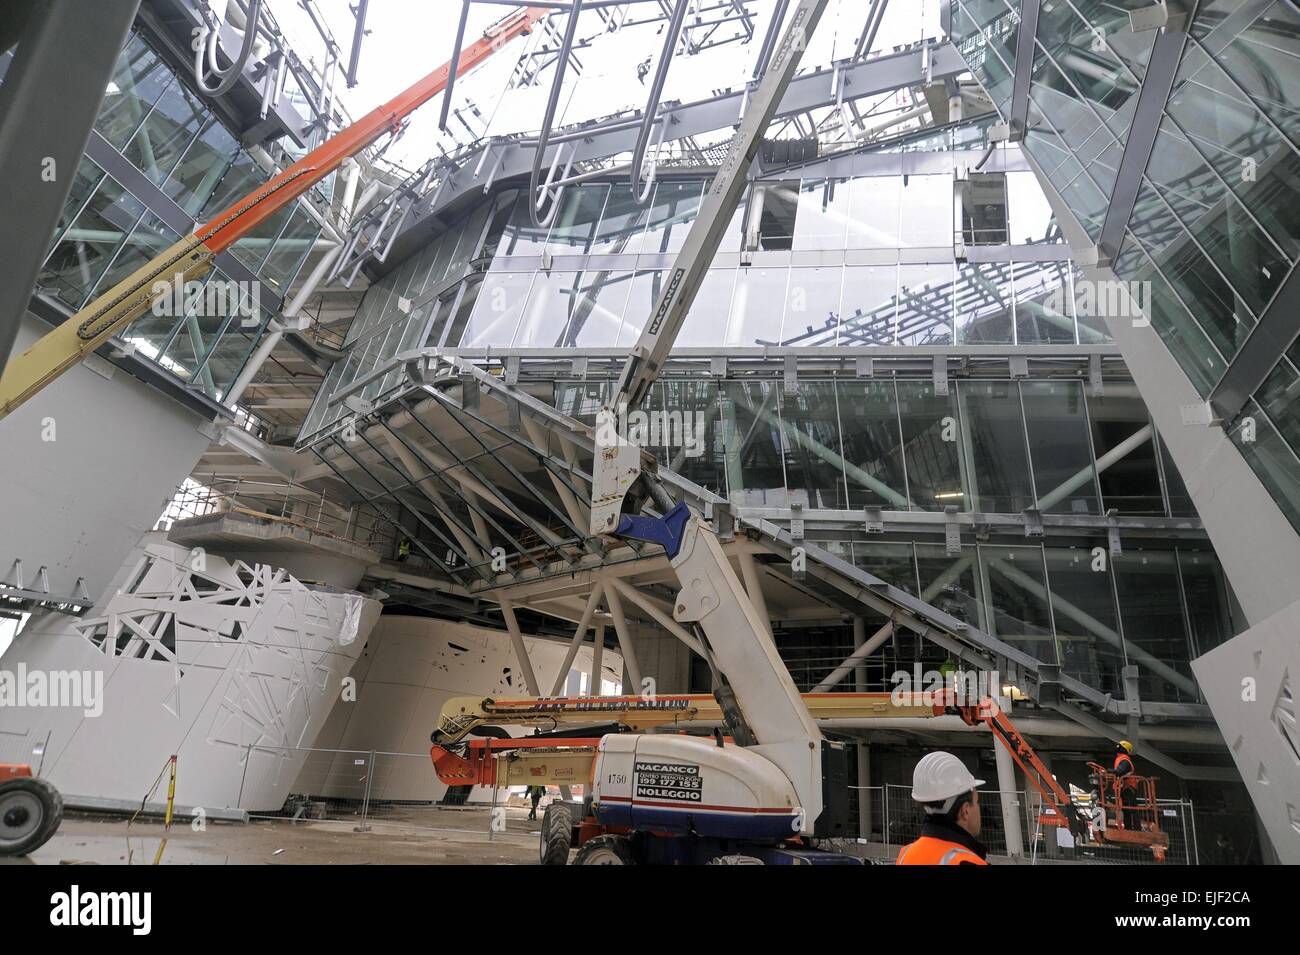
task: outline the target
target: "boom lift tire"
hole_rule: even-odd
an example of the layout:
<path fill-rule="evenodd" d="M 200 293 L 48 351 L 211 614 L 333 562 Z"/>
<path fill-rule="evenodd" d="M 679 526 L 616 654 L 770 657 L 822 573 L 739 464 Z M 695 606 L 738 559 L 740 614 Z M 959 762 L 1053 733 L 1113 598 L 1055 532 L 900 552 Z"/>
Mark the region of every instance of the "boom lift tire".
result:
<path fill-rule="evenodd" d="M 26 855 L 36 850 L 51 838 L 61 823 L 63 812 L 63 800 L 57 789 L 45 780 L 24 775 L 0 783 L 0 856 L 19 856 Z"/>
<path fill-rule="evenodd" d="M 630 840 L 622 835 L 606 834 L 593 838 L 580 847 L 573 863 L 575 865 L 634 865 L 635 861 Z"/>
<path fill-rule="evenodd" d="M 568 804 L 562 801 L 555 801 L 546 806 L 540 831 L 540 864 L 545 865 L 567 866 L 572 843 L 572 811 Z"/>

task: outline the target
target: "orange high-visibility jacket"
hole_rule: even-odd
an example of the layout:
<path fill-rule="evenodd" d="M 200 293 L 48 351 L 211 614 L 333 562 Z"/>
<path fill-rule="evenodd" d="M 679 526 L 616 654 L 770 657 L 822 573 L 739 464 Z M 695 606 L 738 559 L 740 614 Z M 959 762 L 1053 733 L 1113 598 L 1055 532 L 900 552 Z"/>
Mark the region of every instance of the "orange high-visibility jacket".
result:
<path fill-rule="evenodd" d="M 989 865 L 986 861 L 974 852 L 958 843 L 931 836 L 922 836 L 914 842 L 902 848 L 896 860 L 897 865 L 957 865 L 962 864 Z"/>

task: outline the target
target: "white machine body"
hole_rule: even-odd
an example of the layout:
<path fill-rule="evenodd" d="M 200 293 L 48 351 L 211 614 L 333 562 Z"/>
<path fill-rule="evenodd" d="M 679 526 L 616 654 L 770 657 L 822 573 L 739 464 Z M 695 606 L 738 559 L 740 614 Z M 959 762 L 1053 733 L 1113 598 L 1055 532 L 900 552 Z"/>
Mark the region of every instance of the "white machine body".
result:
<path fill-rule="evenodd" d="M 603 825 L 645 831 L 691 833 L 712 837 L 776 842 L 797 835 L 803 827 L 803 813 L 790 780 L 774 763 L 750 749 L 728 743 L 720 747 L 714 739 L 664 734 L 605 735 L 599 746 L 592 788 L 592 811 Z"/>

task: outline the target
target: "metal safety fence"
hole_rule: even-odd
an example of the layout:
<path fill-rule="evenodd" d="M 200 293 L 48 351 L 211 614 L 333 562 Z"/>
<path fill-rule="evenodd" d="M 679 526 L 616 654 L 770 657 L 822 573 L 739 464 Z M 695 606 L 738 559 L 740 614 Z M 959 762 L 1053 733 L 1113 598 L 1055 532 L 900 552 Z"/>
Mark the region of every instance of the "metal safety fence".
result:
<path fill-rule="evenodd" d="M 1069 862 L 1088 864 L 1160 864 L 1149 848 L 1108 843 L 1101 845 L 1076 845 L 1060 827 L 1042 824 L 1043 808 L 1038 792 L 1011 792 L 1011 807 L 1019 818 L 1019 852 L 1015 852 L 1015 837 L 1008 838 L 1002 791 L 980 789 L 981 832 L 979 838 L 993 855 L 1017 855 L 1033 863 Z M 924 817 L 921 807 L 911 799 L 910 787 L 903 785 L 872 787 L 872 797 L 881 801 L 880 817 L 884 822 L 879 828 L 873 827 L 872 841 L 880 841 L 890 847 L 902 847 L 919 837 Z M 1192 803 L 1186 800 L 1158 800 L 1161 828 L 1170 839 L 1163 864 L 1198 865 L 1199 859 Z"/>

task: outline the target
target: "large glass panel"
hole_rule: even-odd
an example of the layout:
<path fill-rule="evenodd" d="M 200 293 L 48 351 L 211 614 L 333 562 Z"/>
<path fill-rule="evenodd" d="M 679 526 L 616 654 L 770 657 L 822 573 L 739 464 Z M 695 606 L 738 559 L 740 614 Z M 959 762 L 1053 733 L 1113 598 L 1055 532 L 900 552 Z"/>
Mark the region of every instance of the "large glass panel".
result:
<path fill-rule="evenodd" d="M 880 344 L 893 344 L 898 276 L 898 267 L 893 265 L 881 266 L 850 266 L 845 269 L 841 319 L 838 344 L 854 346 Z"/>
<path fill-rule="evenodd" d="M 948 555 L 944 545 L 917 543 L 915 549 L 921 590 L 919 597 L 939 610 L 971 625 L 987 631 L 988 626 L 984 603 L 980 595 L 976 549 L 972 547 L 963 547 L 959 555 Z"/>
<path fill-rule="evenodd" d="M 1214 343 L 1220 354 L 1234 356 L 1255 322 L 1248 305 L 1238 297 L 1186 230 L 1160 201 L 1149 182 L 1144 182 L 1130 226 L 1133 237 L 1143 245 L 1163 275 Z"/>
<path fill-rule="evenodd" d="M 1292 143 L 1300 141 L 1300 99 L 1296 71 L 1296 37 L 1300 29 L 1300 14 L 1289 0 L 1275 0 L 1217 54 L 1216 63 L 1231 76 L 1231 81 L 1214 79 L 1198 74 L 1197 80 L 1212 83 L 1240 100 L 1249 99 L 1267 114 L 1286 134 Z"/>
<path fill-rule="evenodd" d="M 505 346 L 512 341 L 526 302 L 533 275 L 525 272 L 488 272 L 480 283 L 468 278 L 461 308 L 468 321 L 463 330 L 454 323 L 446 340 L 448 344 L 463 347 L 480 347 L 491 344 Z"/>
<path fill-rule="evenodd" d="M 1133 384 L 1106 383 L 1102 396 L 1090 394 L 1086 398 L 1092 433 L 1093 448 L 1098 461 L 1107 461 L 1098 476 L 1104 508 L 1125 514 L 1164 515 L 1165 510 L 1150 423 L 1145 405 Z M 1138 434 L 1144 430 L 1148 434 L 1144 440 Z"/>
<path fill-rule="evenodd" d="M 1183 545 L 1179 547 L 1178 560 L 1187 607 L 1192 641 L 1191 651 L 1193 659 L 1206 653 L 1236 634 L 1239 625 L 1234 616 L 1231 589 L 1214 552 L 1207 546 L 1203 548 Z"/>
<path fill-rule="evenodd" d="M 738 271 L 723 343 L 729 346 L 747 346 L 779 344 L 781 340 L 782 316 L 789 272 L 786 268 L 741 267 Z"/>
<path fill-rule="evenodd" d="M 1293 526 L 1300 531 L 1300 466 L 1295 453 L 1285 442 L 1259 406 L 1253 400 L 1246 403 L 1242 415 L 1229 430 L 1230 437 Z"/>
<path fill-rule="evenodd" d="M 260 274 L 277 296 L 285 295 L 303 261 L 310 252 L 320 232 L 320 227 L 314 218 L 299 207 L 274 245 Z M 412 262 L 407 273 L 413 268 Z"/>
<path fill-rule="evenodd" d="M 621 181 L 612 186 L 597 230 L 591 242 L 589 251 L 593 254 L 628 254 L 637 252 L 641 235 L 644 231 L 650 212 L 650 207 L 637 205 L 631 186 Z"/>
<path fill-rule="evenodd" d="M 1090 547 L 1049 547 L 1045 551 L 1054 622 L 1064 673 L 1103 693 L 1123 699 L 1122 669 L 1125 662 L 1115 609 L 1111 577 L 1105 557 L 1099 565 Z M 1105 540 L 1099 540 L 1097 546 L 1106 548 Z"/>
<path fill-rule="evenodd" d="M 179 79 L 169 85 L 152 110 L 123 150 L 123 155 L 157 185 L 162 184 L 183 153 L 210 115 L 200 99 L 189 91 Z"/>
<path fill-rule="evenodd" d="M 163 187 L 163 191 L 191 216 L 195 216 L 208 202 L 240 149 L 238 142 L 220 122 L 213 118 L 189 146 Z"/>
<path fill-rule="evenodd" d="M 161 362 L 166 368 L 191 385 L 211 396 L 217 392 L 217 385 L 205 363 L 207 356 L 228 325 L 239 325 L 243 316 L 232 318 L 232 313 L 237 311 L 242 298 L 236 299 L 236 308 L 230 308 L 230 298 L 223 292 L 234 287 L 226 275 L 215 270 L 209 277 L 202 294 L 188 301 L 176 331 Z M 215 293 L 218 288 L 224 290 L 220 297 Z M 214 288 L 210 295 L 208 287 Z"/>
<path fill-rule="evenodd" d="M 1008 200 L 1008 228 L 1010 241 L 1015 244 L 1036 244 L 1048 242 L 1048 235 L 1055 235 L 1052 241 L 1061 242 L 1059 231 L 1054 229 L 1054 216 L 1041 187 L 1032 171 L 1011 171 L 1006 173 Z"/>
<path fill-rule="evenodd" d="M 714 346 L 719 344 L 720 332 L 729 314 L 737 269 L 715 269 L 707 272 L 676 341 L 675 346 L 687 347 Z M 652 308 L 647 308 L 641 320 L 642 325 L 636 325 L 638 335 Z M 637 304 L 635 291 L 629 302 L 629 309 Z M 625 328 L 630 331 L 633 318 L 629 316 Z"/>
<path fill-rule="evenodd" d="M 548 239 L 547 248 L 553 255 L 570 255 L 583 254 L 588 251 L 590 241 L 601 218 L 609 188 L 606 184 L 586 184 L 567 188 Z"/>
<path fill-rule="evenodd" d="M 897 390 L 910 501 L 919 509 L 938 510 L 954 505 L 963 508 L 965 497 L 958 453 L 960 431 L 956 394 L 937 396 L 930 381 L 898 381 Z"/>
<path fill-rule="evenodd" d="M 1082 387 L 1080 382 L 1048 380 L 1022 383 L 1021 390 L 1034 479 L 1038 495 L 1038 507 L 1047 513 L 1100 514 Z"/>
<path fill-rule="evenodd" d="M 837 384 L 844 462 L 848 492 L 847 507 L 851 509 L 873 506 L 902 510 L 909 508 L 902 438 L 894 382 L 873 381 L 842 381 Z"/>
<path fill-rule="evenodd" d="M 89 158 L 83 156 L 79 164 L 67 200 L 64 204 L 50 247 L 61 237 L 73 218 L 77 216 L 106 173 Z"/>
<path fill-rule="evenodd" d="M 108 290 L 177 242 L 181 237 L 152 213 L 146 212 L 139 221 L 97 285 L 97 290 Z"/>
<path fill-rule="evenodd" d="M 1126 280 L 1149 283 L 1146 306 L 1146 318 L 1202 396 L 1207 396 L 1227 367 L 1217 348 L 1206 335 L 1201 325 L 1194 321 L 1184 301 L 1138 245 L 1130 240 L 1125 245 L 1115 264 L 1115 272 Z M 1096 283 L 1085 284 L 1076 280 L 1076 299 L 1083 290 L 1094 288 Z M 1079 316 L 1081 327 L 1090 309 L 1080 307 Z M 1095 303 L 1100 296 L 1092 295 Z"/>
<path fill-rule="evenodd" d="M 951 175 L 915 175 L 902 177 L 900 247 L 951 247 L 954 239 L 954 198 L 953 179 Z"/>
<path fill-rule="evenodd" d="M 248 153 L 240 151 L 223 173 L 197 218 L 202 222 L 208 222 L 266 181 L 267 176 Z"/>
<path fill-rule="evenodd" d="M 1031 655 L 1041 662 L 1054 664 L 1058 662 L 1055 641 L 1053 637 L 1049 600 L 1044 573 L 1044 557 L 1042 548 L 1034 546 L 983 546 L 979 548 L 988 603 L 991 611 L 989 626 L 990 633 Z"/>
<path fill-rule="evenodd" d="M 968 472 L 972 494 L 970 510 L 999 513 L 1017 513 L 1035 504 L 1030 477 L 1020 399 L 1015 381 L 963 381 L 958 384 L 963 417 L 962 426 L 967 438 Z"/>
<path fill-rule="evenodd" d="M 912 542 L 852 542 L 852 561 L 855 567 L 881 579 L 891 585 L 914 595 L 918 594 L 917 575 Z"/>
<path fill-rule="evenodd" d="M 448 265 L 445 279 L 450 279 L 462 274 L 471 260 L 479 257 L 480 243 L 483 237 L 489 214 L 489 205 L 479 204 L 462 220 L 458 223 L 455 230 L 459 236 L 455 251 Z"/>
<path fill-rule="evenodd" d="M 720 392 L 726 495 L 735 505 L 788 507 L 784 466 L 783 444 L 777 409 L 779 383 L 770 381 L 754 382 L 725 381 L 720 386 Z"/>
<path fill-rule="evenodd" d="M 724 446 L 724 429 L 721 416 L 717 382 L 713 380 L 667 379 L 660 382 L 669 421 L 679 412 L 682 417 L 682 440 L 679 446 L 670 448 L 668 463 L 673 470 L 710 491 L 725 496 L 727 492 L 726 461 Z"/>
<path fill-rule="evenodd" d="M 745 248 L 755 251 L 773 251 L 788 250 L 792 248 L 796 219 L 800 203 L 799 180 L 775 180 L 758 182 L 752 188 L 746 228 L 747 232 Z M 753 221 L 754 216 L 758 216 L 758 222 Z"/>
<path fill-rule="evenodd" d="M 1022 344 L 1073 344 L 1076 339 L 1073 302 L 1070 280 L 1070 264 L 1065 262 L 1017 263 L 1014 276 L 1016 309 L 1017 343 Z M 1089 336 L 1086 341 L 1096 341 L 1098 336 Z"/>
<path fill-rule="evenodd" d="M 851 219 L 851 185 L 848 179 L 804 179 L 799 190 L 797 217 L 795 223 L 793 248 L 797 250 L 841 250 L 845 248 L 847 229 Z"/>
<path fill-rule="evenodd" d="M 1146 172 L 1147 179 L 1160 193 L 1182 225 L 1194 235 L 1208 257 L 1215 262 L 1234 290 L 1256 315 L 1262 311 L 1285 274 L 1289 261 L 1265 236 L 1225 180 L 1202 159 L 1201 153 L 1187 140 L 1174 122 L 1167 118 L 1161 124 Z M 1239 160 L 1237 168 L 1231 172 L 1233 178 L 1243 178 Z"/>
<path fill-rule="evenodd" d="M 781 334 L 781 345 L 811 345 L 834 344 L 838 335 L 843 267 L 822 267 L 795 268 L 789 269 L 789 282 L 786 292 L 785 316 Z"/>
<path fill-rule="evenodd" d="M 295 204 L 290 204 L 274 212 L 266 219 L 252 228 L 246 235 L 235 242 L 230 249 L 231 253 L 252 271 L 260 272 L 263 264 L 280 234 L 295 210 Z"/>
<path fill-rule="evenodd" d="M 791 502 L 814 508 L 845 508 L 844 461 L 840 442 L 841 430 L 836 406 L 835 383 L 830 381 L 806 381 L 800 383 L 798 394 L 781 396 L 780 413 Z M 765 411 L 761 416 L 764 424 L 771 424 L 772 416 Z"/>
<path fill-rule="evenodd" d="M 155 101 L 172 80 L 172 74 L 140 37 L 133 35 L 128 41 L 118 60 L 95 122 L 95 129 L 114 147 L 121 149 L 143 121 Z"/>
<path fill-rule="evenodd" d="M 202 371 L 203 381 L 211 380 L 213 389 L 210 396 L 218 400 L 222 400 L 242 369 L 249 356 L 264 333 L 271 316 L 269 312 L 263 310 L 260 321 L 252 320 L 246 324 L 240 320 L 233 321 L 212 350 Z"/>
<path fill-rule="evenodd" d="M 39 276 L 38 285 L 50 291 L 72 307 L 79 308 L 87 295 L 144 212 L 144 206 L 113 179 L 105 177 L 75 221 L 67 230 L 47 260 Z"/>
<path fill-rule="evenodd" d="M 682 181 L 663 181 L 658 184 L 648 218 L 647 229 L 636 244 L 629 240 L 626 252 L 655 253 L 675 253 L 679 251 L 700 203 L 705 183 L 695 180 Z"/>
<path fill-rule="evenodd" d="M 539 255 L 546 249 L 546 238 L 550 228 L 534 226 L 527 204 L 529 198 L 523 190 L 517 196 L 510 219 L 503 232 L 497 248 L 497 254 L 507 256 L 530 255 Z"/>
<path fill-rule="evenodd" d="M 898 345 L 924 345 L 947 344 L 952 343 L 954 263 L 922 265 L 914 264 L 898 266 L 899 291 L 896 324 L 896 339 Z"/>
<path fill-rule="evenodd" d="M 957 330 L 957 342 L 964 344 L 1009 344 L 1013 343 L 1014 295 L 1010 263 L 984 263 L 964 262 L 957 265 L 957 280 L 954 306 Z"/>
<path fill-rule="evenodd" d="M 582 274 L 582 284 L 573 307 L 571 318 L 562 343 L 566 347 L 611 347 L 617 344 L 622 325 L 622 317 L 633 279 L 632 273 L 624 271 L 589 271 Z"/>
<path fill-rule="evenodd" d="M 895 249 L 900 246 L 901 177 L 893 176 L 854 177 L 850 185 L 850 217 L 848 225 L 847 249 L 873 248 Z"/>
<path fill-rule="evenodd" d="M 580 293 L 581 272 L 538 272 L 533 282 L 523 317 L 513 343 L 514 347 L 557 347 L 563 343 L 563 337 L 576 296 Z"/>
<path fill-rule="evenodd" d="M 626 346 L 635 342 L 657 302 L 662 290 L 664 272 L 657 270 L 637 272 L 632 278 L 623 316 L 623 323 L 618 343 Z"/>
<path fill-rule="evenodd" d="M 1198 700 L 1189 665 L 1191 656 L 1180 594 L 1175 551 L 1140 549 L 1126 546 L 1123 553 L 1111 557 L 1129 662 L 1139 667 L 1139 692 L 1142 700 L 1192 702 Z"/>

